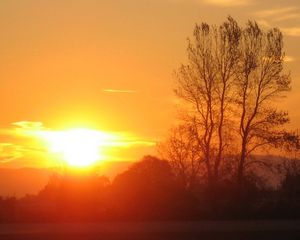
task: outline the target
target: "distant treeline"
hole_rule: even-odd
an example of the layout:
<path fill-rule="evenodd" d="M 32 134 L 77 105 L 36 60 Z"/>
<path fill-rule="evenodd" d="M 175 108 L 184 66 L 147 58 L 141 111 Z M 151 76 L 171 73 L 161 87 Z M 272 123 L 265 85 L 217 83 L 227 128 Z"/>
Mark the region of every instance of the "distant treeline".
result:
<path fill-rule="evenodd" d="M 0 199 L 0 218 L 2 222 L 41 222 L 64 221 L 108 221 L 175 220 L 224 219 L 255 219 L 300 218 L 300 167 L 293 161 L 284 163 L 284 176 L 279 188 L 273 189 L 261 185 L 257 177 L 248 178 L 242 192 L 237 191 L 235 180 L 228 179 L 218 185 L 218 189 L 211 189 L 207 183 L 199 181 L 193 189 L 185 188 L 174 174 L 171 166 L 168 161 L 163 160 L 150 156 L 146 156 L 140 161 L 132 165 L 124 172 L 118 175 L 110 182 L 108 178 L 94 174 L 74 174 L 68 173 L 52 176 L 46 186 L 36 195 L 29 195 L 19 199 L 10 197 Z"/>

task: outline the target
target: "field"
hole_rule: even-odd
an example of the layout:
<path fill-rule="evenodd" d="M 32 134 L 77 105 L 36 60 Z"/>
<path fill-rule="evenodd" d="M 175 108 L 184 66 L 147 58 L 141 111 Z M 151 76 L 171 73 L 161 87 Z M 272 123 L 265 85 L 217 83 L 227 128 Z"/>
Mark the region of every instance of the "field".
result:
<path fill-rule="evenodd" d="M 111 240 L 164 240 L 173 239 L 177 240 L 182 239 L 192 240 L 197 239 L 209 240 L 222 239 L 239 239 L 243 240 L 254 239 L 300 239 L 300 221 L 205 221 L 201 222 L 134 222 L 118 223 L 114 222 L 106 223 L 73 223 L 23 224 L 0 224 L 0 239 L 15 240 L 25 240 L 23 239 L 36 240 L 40 239 L 47 240 L 80 240 L 92 240 L 96 239 Z"/>

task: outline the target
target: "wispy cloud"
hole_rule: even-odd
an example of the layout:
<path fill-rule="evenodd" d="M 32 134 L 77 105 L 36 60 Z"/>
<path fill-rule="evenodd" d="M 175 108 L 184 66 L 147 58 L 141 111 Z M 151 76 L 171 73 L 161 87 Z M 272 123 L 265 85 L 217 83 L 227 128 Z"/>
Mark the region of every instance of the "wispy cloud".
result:
<path fill-rule="evenodd" d="M 7 163 L 20 160 L 27 157 L 31 159 L 33 155 L 40 154 L 44 154 L 46 151 L 45 147 L 41 146 L 39 141 L 36 139 L 32 133 L 36 131 L 44 131 L 45 129 L 42 122 L 22 121 L 11 123 L 11 127 L 9 127 L 4 129 L 0 129 L 0 163 Z M 42 158 L 45 156 L 41 156 Z"/>
<path fill-rule="evenodd" d="M 288 36 L 296 37 L 300 37 L 300 27 L 280 27 L 279 25 L 279 29 L 283 32 L 282 33 Z M 273 27 L 271 23 L 265 20 L 258 20 L 257 22 L 262 26 L 267 28 L 271 28 Z"/>
<path fill-rule="evenodd" d="M 254 0 L 203 0 L 204 3 L 210 4 L 222 7 L 226 7 L 239 6 L 248 5 L 254 3 Z"/>
<path fill-rule="evenodd" d="M 279 16 L 278 17 L 273 20 L 279 22 L 280 22 L 293 19 L 298 19 L 300 18 L 300 14 L 298 13 L 289 13 L 291 14 L 286 14 Z"/>
<path fill-rule="evenodd" d="M 279 25 L 279 29 L 283 32 L 282 33 L 288 36 L 296 37 L 300 37 L 300 27 L 280 27 Z M 263 19 L 261 20 L 256 21 L 262 26 L 267 28 L 271 28 L 275 26 L 271 24 L 273 23 Z"/>
<path fill-rule="evenodd" d="M 22 157 L 24 156 L 23 151 L 23 147 L 12 143 L 0 143 L 0 162 L 2 163 L 6 163 Z"/>
<path fill-rule="evenodd" d="M 124 89 L 103 89 L 103 92 L 112 93 L 134 93 L 138 92 L 136 90 Z"/>
<path fill-rule="evenodd" d="M 285 56 L 284 61 L 287 62 L 292 62 L 296 60 L 294 57 L 290 56 Z"/>
<path fill-rule="evenodd" d="M 257 23 L 262 26 L 266 28 L 272 28 L 272 26 L 267 20 L 261 19 L 256 21 L 258 22 Z"/>
<path fill-rule="evenodd" d="M 289 6 L 287 7 L 283 7 L 279 8 L 279 7 L 271 9 L 263 10 L 255 12 L 254 15 L 258 18 L 258 23 L 265 27 L 270 28 L 273 26 L 278 26 L 284 34 L 288 36 L 299 37 L 300 35 L 300 26 L 299 28 L 300 20 L 300 8 L 295 6 Z M 295 20 L 292 23 L 287 20 Z"/>
<path fill-rule="evenodd" d="M 288 18 L 292 16 L 299 16 L 299 14 L 297 11 L 300 9 L 297 7 L 284 7 L 282 8 L 277 8 L 264 10 L 258 11 L 254 14 L 257 15 L 259 17 L 265 17 L 263 18 L 269 17 L 273 17 L 277 18 L 279 17 L 284 18 Z"/>
<path fill-rule="evenodd" d="M 23 129 L 30 130 L 39 130 L 44 129 L 43 123 L 41 122 L 25 121 L 20 121 L 12 123 L 12 125 Z"/>
<path fill-rule="evenodd" d="M 122 142 L 124 143 L 119 146 L 125 146 L 129 147 L 134 146 L 152 146 L 156 145 L 156 142 L 154 141 L 144 140 L 135 139 L 131 140 L 125 140 Z"/>
<path fill-rule="evenodd" d="M 280 28 L 284 34 L 289 35 L 287 36 L 300 37 L 300 27 L 284 27 Z"/>

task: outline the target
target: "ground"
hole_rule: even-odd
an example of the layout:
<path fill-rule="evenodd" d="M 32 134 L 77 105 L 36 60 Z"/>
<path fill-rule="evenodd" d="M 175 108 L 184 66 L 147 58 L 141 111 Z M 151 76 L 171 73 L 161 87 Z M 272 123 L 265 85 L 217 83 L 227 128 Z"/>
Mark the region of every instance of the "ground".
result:
<path fill-rule="evenodd" d="M 0 224 L 0 240 L 23 240 L 27 239 L 32 240 L 36 240 L 40 239 L 47 240 L 77 240 L 81 239 L 88 240 L 94 240 L 98 239 L 109 240 L 167 240 L 175 239 L 173 240 L 185 239 L 189 240 L 200 239 L 206 240 L 229 239 L 233 240 L 236 239 L 246 240 L 259 239 L 270 239 L 274 240 L 281 239 L 300 239 L 300 221 L 205 221 L 201 222 L 141 222 L 137 223 L 133 222 L 119 223 L 114 222 L 104 223 L 58 223 L 10 224 Z"/>

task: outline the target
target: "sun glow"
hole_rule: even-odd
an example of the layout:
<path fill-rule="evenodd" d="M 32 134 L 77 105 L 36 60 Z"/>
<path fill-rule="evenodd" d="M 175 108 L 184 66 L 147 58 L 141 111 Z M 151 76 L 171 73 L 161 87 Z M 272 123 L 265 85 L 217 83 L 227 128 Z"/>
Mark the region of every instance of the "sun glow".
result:
<path fill-rule="evenodd" d="M 126 160 L 126 161 L 137 158 L 131 156 L 139 154 L 137 150 L 138 147 L 153 147 L 156 143 L 156 142 L 143 139 L 132 134 L 133 133 L 122 131 L 105 131 L 82 124 L 86 127 L 79 127 L 72 128 L 69 123 L 69 128 L 58 128 L 60 129 L 46 128 L 42 122 L 19 121 L 12 124 L 14 127 L 11 134 L 22 139 L 26 139 L 26 145 L 22 148 L 17 145 L 15 156 L 27 156 L 34 159 L 38 156 L 43 159 L 43 164 L 53 167 L 63 168 L 67 165 L 76 169 L 81 168 L 88 170 L 99 164 L 103 167 L 105 161 L 115 161 Z"/>
<path fill-rule="evenodd" d="M 61 154 L 63 159 L 71 166 L 82 167 L 90 166 L 96 163 L 96 162 L 104 159 L 105 155 L 102 153 L 103 147 L 111 145 L 117 140 L 117 136 L 99 131 L 86 129 L 70 129 L 70 130 L 51 132 L 44 132 L 43 134 L 45 138 L 50 144 L 50 151 L 56 153 Z"/>

